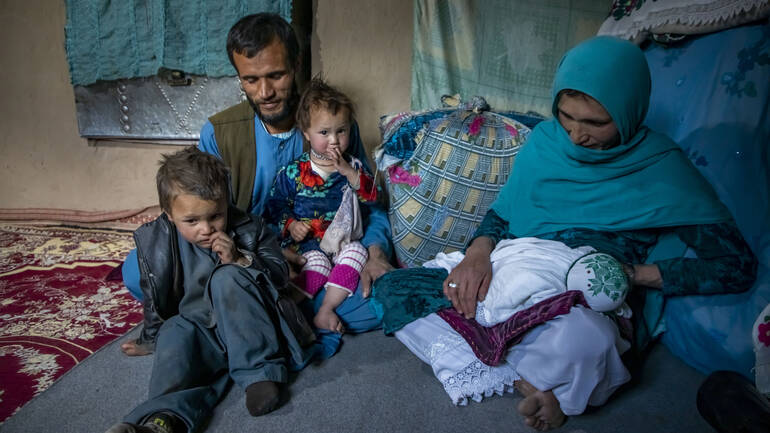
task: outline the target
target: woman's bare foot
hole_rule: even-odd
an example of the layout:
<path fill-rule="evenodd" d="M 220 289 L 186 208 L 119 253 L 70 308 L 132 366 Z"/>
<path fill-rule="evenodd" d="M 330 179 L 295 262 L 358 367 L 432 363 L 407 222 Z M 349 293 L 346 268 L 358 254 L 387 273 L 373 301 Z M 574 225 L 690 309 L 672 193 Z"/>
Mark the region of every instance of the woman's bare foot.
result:
<path fill-rule="evenodd" d="M 544 431 L 559 427 L 566 421 L 566 416 L 560 408 L 559 403 L 552 391 L 540 391 L 524 379 L 515 382 L 515 386 L 518 391 L 523 394 L 525 398 L 518 404 L 518 411 L 525 419 L 525 423 L 529 426 L 540 431 Z"/>
<path fill-rule="evenodd" d="M 144 356 L 153 353 L 153 347 L 149 344 L 138 344 L 136 340 L 131 340 L 126 342 L 125 342 L 120 346 L 123 353 L 128 356 Z"/>
<path fill-rule="evenodd" d="M 341 321 L 335 312 L 331 309 L 327 309 L 322 306 L 316 314 L 313 320 L 315 326 L 320 329 L 325 329 L 342 334 L 345 330 Z"/>

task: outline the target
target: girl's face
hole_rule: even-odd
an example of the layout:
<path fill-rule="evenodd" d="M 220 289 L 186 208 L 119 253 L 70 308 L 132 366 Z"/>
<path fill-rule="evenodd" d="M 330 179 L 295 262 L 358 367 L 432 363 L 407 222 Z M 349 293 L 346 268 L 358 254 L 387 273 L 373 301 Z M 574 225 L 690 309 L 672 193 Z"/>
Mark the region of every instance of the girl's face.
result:
<path fill-rule="evenodd" d="M 596 100 L 585 94 L 562 94 L 559 99 L 558 106 L 558 120 L 567 133 L 574 144 L 592 149 L 601 150 L 609 149 L 620 144 L 620 134 L 613 120 L 603 106 Z"/>
<path fill-rule="evenodd" d="M 312 108 L 310 114 L 310 125 L 308 129 L 303 132 L 304 136 L 309 143 L 311 148 L 317 153 L 327 156 L 333 156 L 328 152 L 332 148 L 337 148 L 341 154 L 345 152 L 349 145 L 350 131 L 351 126 L 349 113 L 346 108 L 340 108 L 335 115 L 324 108 Z"/>

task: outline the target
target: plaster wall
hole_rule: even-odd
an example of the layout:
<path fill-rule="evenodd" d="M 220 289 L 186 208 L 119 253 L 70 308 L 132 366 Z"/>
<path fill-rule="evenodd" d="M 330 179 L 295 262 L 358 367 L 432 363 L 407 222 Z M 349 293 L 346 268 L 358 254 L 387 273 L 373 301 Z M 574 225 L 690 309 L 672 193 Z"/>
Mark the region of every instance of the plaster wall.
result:
<path fill-rule="evenodd" d="M 0 4 L 0 57 L 3 66 L 0 72 L 0 208 L 25 208 L 32 207 L 89 210 L 112 210 L 133 208 L 155 204 L 154 176 L 160 154 L 176 148 L 167 146 L 117 147 L 90 146 L 78 133 L 73 89 L 70 80 L 64 45 L 65 1 L 43 0 L 3 0 Z"/>
<path fill-rule="evenodd" d="M 312 75 L 322 72 L 327 81 L 347 94 L 356 105 L 358 114 L 357 118 L 365 146 L 371 151 L 379 144 L 381 138 L 378 126 L 380 116 L 410 109 L 410 101 L 413 22 L 413 0 L 314 0 L 313 34 L 311 43 L 312 59 Z"/>
<path fill-rule="evenodd" d="M 54 208 L 88 210 L 115 210 L 142 207 L 157 203 L 154 178 L 160 154 L 176 150 L 177 146 L 157 145 L 91 146 L 78 133 L 73 90 L 70 81 L 64 45 L 65 5 L 64 0 L 3 0 L 0 5 L 0 57 L 3 65 L 0 72 L 0 208 Z M 379 142 L 378 119 L 381 114 L 409 108 L 412 3 L 408 0 L 379 1 L 369 0 L 334 0 L 315 3 L 312 71 L 323 72 L 333 84 L 338 85 L 357 103 L 362 134 L 369 149 Z"/>

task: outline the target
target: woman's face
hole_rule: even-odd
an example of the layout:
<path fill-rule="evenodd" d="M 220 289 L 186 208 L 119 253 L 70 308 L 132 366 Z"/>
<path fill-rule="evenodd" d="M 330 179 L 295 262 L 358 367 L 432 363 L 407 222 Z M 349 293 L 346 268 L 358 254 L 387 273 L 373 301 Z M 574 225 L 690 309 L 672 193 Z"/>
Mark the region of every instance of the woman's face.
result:
<path fill-rule="evenodd" d="M 574 144 L 592 149 L 603 150 L 612 148 L 620 144 L 620 134 L 614 122 L 609 114 L 599 102 L 584 93 L 571 94 L 562 93 L 559 97 L 557 119 L 565 130 Z"/>

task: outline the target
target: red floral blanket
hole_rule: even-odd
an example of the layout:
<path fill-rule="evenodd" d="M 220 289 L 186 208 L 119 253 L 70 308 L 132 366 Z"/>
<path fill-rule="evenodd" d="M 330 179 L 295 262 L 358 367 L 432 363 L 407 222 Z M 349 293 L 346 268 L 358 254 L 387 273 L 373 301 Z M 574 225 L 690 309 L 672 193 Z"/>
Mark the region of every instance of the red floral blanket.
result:
<path fill-rule="evenodd" d="M 120 281 L 109 281 L 105 279 L 112 269 L 119 265 L 133 246 L 132 232 L 128 230 L 24 224 L 0 222 L 0 423 L 11 416 L 24 404 L 47 388 L 62 375 L 101 347 L 128 331 L 142 320 L 141 305 L 130 296 Z"/>

